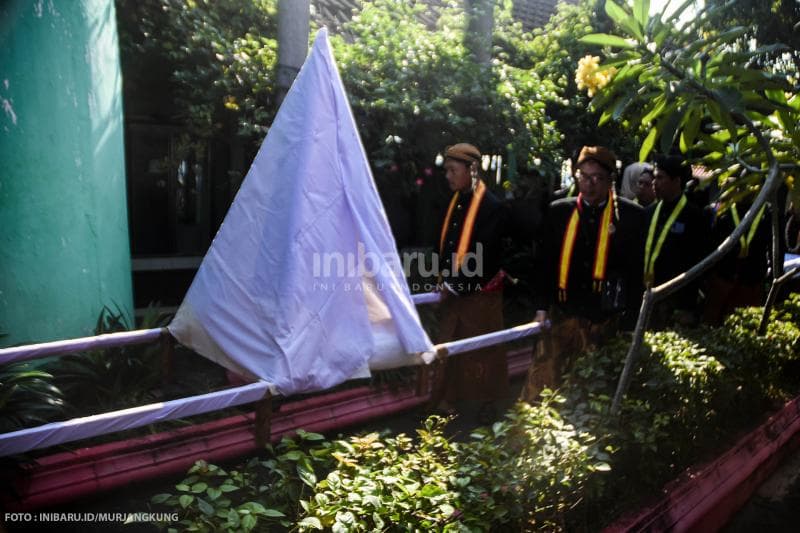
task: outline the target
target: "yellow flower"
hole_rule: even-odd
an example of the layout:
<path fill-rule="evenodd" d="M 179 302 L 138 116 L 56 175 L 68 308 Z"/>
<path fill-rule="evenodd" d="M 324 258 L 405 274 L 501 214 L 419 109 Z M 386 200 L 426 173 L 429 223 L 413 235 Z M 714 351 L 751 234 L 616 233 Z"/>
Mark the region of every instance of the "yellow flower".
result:
<path fill-rule="evenodd" d="M 235 110 L 239 110 L 239 106 L 236 100 L 236 96 L 229 95 L 224 98 L 224 107 L 227 109 L 237 111 Z"/>
<path fill-rule="evenodd" d="M 616 68 L 612 67 L 602 70 L 599 67 L 599 57 L 588 55 L 579 60 L 578 66 L 575 76 L 575 81 L 579 90 L 587 89 L 588 96 L 593 97 L 596 92 L 606 86 L 617 72 Z"/>

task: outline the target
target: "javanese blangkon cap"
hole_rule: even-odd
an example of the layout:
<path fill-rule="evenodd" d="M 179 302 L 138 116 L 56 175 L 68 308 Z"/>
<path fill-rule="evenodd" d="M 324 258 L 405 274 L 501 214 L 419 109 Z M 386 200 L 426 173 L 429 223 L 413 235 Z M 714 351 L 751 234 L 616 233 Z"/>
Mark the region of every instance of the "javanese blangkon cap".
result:
<path fill-rule="evenodd" d="M 459 143 L 446 147 L 444 157 L 457 160 L 468 165 L 479 162 L 481 158 L 481 154 L 477 147 L 468 143 Z"/>
<path fill-rule="evenodd" d="M 581 149 L 576 166 L 579 166 L 587 161 L 592 160 L 603 166 L 605 168 L 610 172 L 615 172 L 617 158 L 613 151 L 603 146 L 585 146 Z"/>

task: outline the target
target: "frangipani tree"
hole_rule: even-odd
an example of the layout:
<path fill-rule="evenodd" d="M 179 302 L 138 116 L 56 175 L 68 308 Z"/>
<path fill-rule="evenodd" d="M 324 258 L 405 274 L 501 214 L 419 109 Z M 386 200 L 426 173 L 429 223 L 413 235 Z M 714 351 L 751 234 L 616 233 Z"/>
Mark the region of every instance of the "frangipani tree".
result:
<path fill-rule="evenodd" d="M 686 22 L 681 22 L 681 16 L 695 1 L 685 0 L 668 18 L 661 14 L 649 15 L 650 0 L 634 0 L 621 4 L 614 0 L 606 0 L 605 11 L 615 24 L 615 34 L 589 34 L 581 40 L 602 48 L 603 63 L 586 58 L 578 70 L 576 80 L 595 94 L 591 104 L 602 111 L 600 123 L 622 119 L 646 132 L 639 156 L 644 161 L 657 146 L 664 154 L 677 146 L 689 159 L 710 169 L 723 185 L 722 209 L 744 196 L 756 195 L 750 208 L 730 236 L 708 256 L 686 272 L 663 284 L 646 290 L 634 336 L 612 405 L 612 413 L 617 412 L 637 362 L 644 334 L 655 304 L 700 276 L 731 250 L 749 227 L 764 203 L 772 202 L 773 246 L 773 290 L 782 280 L 783 262 L 778 245 L 778 189 L 800 160 L 800 98 L 797 93 L 797 72 L 790 62 L 776 62 L 766 67 L 758 60 L 766 55 L 774 56 L 786 48 L 780 44 L 761 45 L 753 40 L 742 40 L 752 30 L 745 26 L 709 30 L 705 23 L 710 20 L 720 20 L 719 13 L 737 1 L 708 7 Z"/>

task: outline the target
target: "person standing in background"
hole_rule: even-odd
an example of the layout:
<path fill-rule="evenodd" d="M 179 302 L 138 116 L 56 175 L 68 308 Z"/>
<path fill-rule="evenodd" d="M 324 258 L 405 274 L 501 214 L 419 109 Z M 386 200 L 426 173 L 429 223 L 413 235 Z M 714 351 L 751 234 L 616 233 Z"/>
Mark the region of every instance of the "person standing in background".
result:
<path fill-rule="evenodd" d="M 683 187 L 691 177 L 691 167 L 679 156 L 672 155 L 668 156 L 660 155 L 654 159 L 654 191 L 658 201 L 646 208 L 647 222 L 647 235 L 645 243 L 644 268 L 643 274 L 645 287 L 655 287 L 688 270 L 702 259 L 710 248 L 710 221 L 701 208 L 690 202 L 684 192 Z M 676 323 L 685 326 L 695 325 L 698 320 L 699 281 L 690 284 L 657 304 L 652 315 L 651 324 L 657 330 Z"/>

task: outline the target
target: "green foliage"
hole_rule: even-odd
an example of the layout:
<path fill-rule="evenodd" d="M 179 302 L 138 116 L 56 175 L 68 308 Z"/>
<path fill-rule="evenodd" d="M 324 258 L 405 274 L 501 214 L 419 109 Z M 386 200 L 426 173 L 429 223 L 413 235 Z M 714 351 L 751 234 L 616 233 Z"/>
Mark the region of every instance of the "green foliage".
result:
<path fill-rule="evenodd" d="M 557 87 L 558 97 L 547 102 L 547 112 L 556 122 L 558 130 L 563 135 L 560 150 L 562 159 L 570 156 L 572 152 L 584 145 L 602 144 L 611 147 L 623 159 L 633 161 L 638 155 L 633 151 L 640 141 L 621 121 L 605 123 L 598 128 L 600 112 L 589 108 L 589 98 L 578 90 L 575 81 L 575 68 L 578 59 L 592 52 L 595 48 L 581 39 L 587 35 L 597 31 L 605 31 L 606 27 L 601 17 L 595 13 L 595 0 L 582 0 L 576 5 L 560 3 L 555 14 L 543 28 L 535 29 L 527 45 L 517 41 L 516 46 L 524 51 L 526 64 L 543 79 L 552 81 Z"/>
<path fill-rule="evenodd" d="M 83 353 L 66 355 L 49 363 L 46 368 L 56 377 L 54 383 L 62 391 L 66 399 L 65 410 L 70 417 L 81 416 L 149 403 L 157 399 L 154 390 L 160 385 L 161 367 L 158 344 L 122 346 L 92 350 Z M 114 312 L 105 305 L 97 319 L 95 335 L 127 331 L 131 329 L 121 309 Z M 163 326 L 166 320 L 155 307 L 150 307 L 141 324 L 142 330 Z"/>
<path fill-rule="evenodd" d="M 464 32 L 467 22 L 462 8 L 452 3 L 442 6 L 436 29 L 427 28 L 417 17 L 425 6 L 400 0 L 376 0 L 364 3 L 362 10 L 345 26 L 345 36 L 336 36 L 332 39 L 341 74 L 369 157 L 377 166 L 393 161 L 411 161 L 428 165 L 446 144 L 467 140 L 479 146 L 484 153 L 506 154 L 507 148 L 514 146 L 522 161 L 538 153 L 548 157 L 560 137 L 544 112 L 546 102 L 554 98 L 553 85 L 515 62 L 517 55 L 508 51 L 519 46 L 526 38 L 505 13 L 510 9 L 510 4 L 497 11 L 496 32 L 504 46 L 489 65 L 480 65 L 471 60 L 464 42 Z"/>
<path fill-rule="evenodd" d="M 252 508 L 268 509 L 247 522 L 247 527 L 265 531 L 270 524 L 293 525 L 299 530 L 365 531 L 386 528 L 405 531 L 481 531 L 499 525 L 516 530 L 531 528 L 553 530 L 562 528 L 565 513 L 581 499 L 592 472 L 608 470 L 608 465 L 601 460 L 591 437 L 565 422 L 551 403 L 564 401 L 554 395 L 539 406 L 520 404 L 500 422 L 475 432 L 468 443 L 455 443 L 443 436 L 448 419 L 434 416 L 427 419 L 414 440 L 402 434 L 392 437 L 375 433 L 327 442 L 319 435 L 298 431 L 298 441 L 283 439 L 268 460 L 252 458 L 241 471 L 227 471 L 199 462 L 172 493 L 159 494 L 150 499 L 153 504 L 166 506 L 180 513 L 182 527 L 196 531 L 246 530 L 241 514 L 253 514 Z"/>
<path fill-rule="evenodd" d="M 35 368 L 28 362 L 0 365 L 0 433 L 16 430 L 47 422 L 61 413 L 63 406 L 63 398 L 60 390 L 52 384 L 53 376 L 49 373 Z"/>
<path fill-rule="evenodd" d="M 252 0 L 237 2 L 202 0 L 117 0 L 123 62 L 133 73 L 164 62 L 168 64 L 175 100 L 169 104 L 172 118 L 186 125 L 184 151 L 194 148 L 198 150 L 214 135 L 238 135 L 259 145 L 276 112 L 275 89 L 277 0 Z"/>
<path fill-rule="evenodd" d="M 679 16 L 692 2 L 683 2 L 677 12 L 664 21 L 663 14 L 645 17 L 643 0 L 635 0 L 632 6 L 608 0 L 605 4 L 607 13 L 614 22 L 618 33 L 613 35 L 596 34 L 585 37 L 583 42 L 605 45 L 606 67 L 616 67 L 618 71 L 610 84 L 593 99 L 593 106 L 602 110 L 601 123 L 625 116 L 646 135 L 640 151 L 642 161 L 654 150 L 668 152 L 675 147 L 714 170 L 721 181 L 730 176 L 741 177 L 744 171 L 754 175 L 740 181 L 729 194 L 733 200 L 757 188 L 766 173 L 770 152 L 781 162 L 793 167 L 800 156 L 800 138 L 797 129 L 800 118 L 797 89 L 797 69 L 789 62 L 774 62 L 765 66 L 761 60 L 766 56 L 780 55 L 788 50 L 782 43 L 766 44 L 743 40 L 752 33 L 752 28 L 732 25 L 732 20 L 727 18 L 727 4 L 712 2 L 697 16 L 686 22 L 679 22 Z M 708 21 L 716 21 L 721 24 L 715 27 Z"/>
<path fill-rule="evenodd" d="M 276 526 L 288 527 L 292 522 L 291 518 L 301 512 L 301 498 L 305 497 L 316 482 L 316 471 L 330 470 L 334 463 L 330 452 L 331 444 L 327 442 L 315 447 L 315 443 L 324 440 L 321 435 L 300 430 L 297 435 L 297 440 L 284 439 L 275 447 L 267 446 L 272 457 L 268 459 L 252 458 L 239 470 L 227 471 L 217 466 L 199 460 L 188 472 L 189 476 L 175 486 L 175 492 L 157 494 L 151 498 L 151 503 L 170 507 L 179 513 L 181 529 L 192 531 L 267 531 Z"/>
<path fill-rule="evenodd" d="M 689 465 L 720 453 L 738 434 L 800 390 L 797 366 L 800 360 L 799 295 L 793 295 L 773 312 L 767 335 L 756 336 L 761 310 L 757 308 L 739 310 L 727 320 L 724 327 L 650 333 L 645 336 L 645 355 L 624 401 L 617 421 L 610 423 L 606 416 L 628 346 L 628 340 L 620 338 L 596 352 L 587 354 L 576 362 L 565 393 L 568 399 L 564 418 L 596 435 L 604 435 L 614 452 L 612 462 L 615 476 L 638 480 L 636 484 L 607 483 L 605 495 L 593 502 L 591 513 L 607 517 L 609 509 L 619 508 L 619 502 L 633 503 L 655 491 Z"/>
<path fill-rule="evenodd" d="M 734 3 L 727 0 L 705 0 L 707 5 L 719 7 L 724 5 L 725 9 L 714 10 L 705 25 L 709 28 L 718 28 L 732 25 L 748 27 L 748 32 L 740 38 L 741 45 L 754 41 L 757 47 L 759 43 L 781 42 L 789 47 L 787 51 L 767 50 L 755 59 L 758 65 L 768 66 L 783 63 L 783 68 L 792 68 L 796 72 L 800 70 L 800 34 L 795 26 L 800 19 L 800 4 L 795 0 L 738 0 Z"/>

